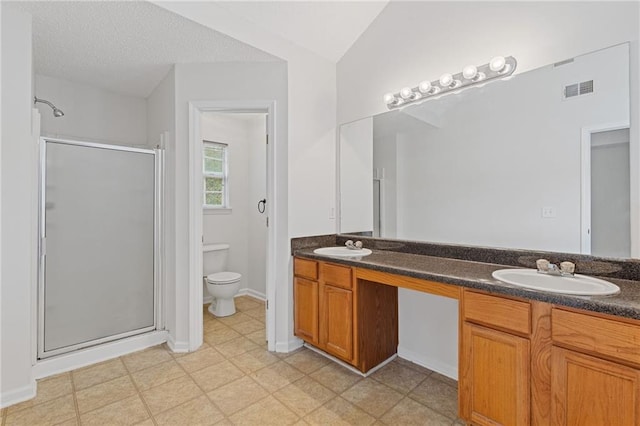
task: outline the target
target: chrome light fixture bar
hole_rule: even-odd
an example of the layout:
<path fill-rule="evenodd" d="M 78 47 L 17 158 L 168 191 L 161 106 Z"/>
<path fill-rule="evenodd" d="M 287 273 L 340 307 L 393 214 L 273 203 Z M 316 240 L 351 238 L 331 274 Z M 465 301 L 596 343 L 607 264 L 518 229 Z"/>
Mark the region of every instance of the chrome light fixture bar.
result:
<path fill-rule="evenodd" d="M 402 107 L 437 95 L 440 95 L 497 79 L 509 76 L 515 71 L 517 64 L 516 58 L 510 56 L 506 57 L 498 56 L 492 59 L 489 63 L 479 66 L 470 65 L 465 67 L 461 72 L 454 74 L 445 73 L 437 80 L 420 82 L 416 87 L 405 87 L 396 93 L 388 93 L 384 95 L 384 102 L 390 110 Z"/>

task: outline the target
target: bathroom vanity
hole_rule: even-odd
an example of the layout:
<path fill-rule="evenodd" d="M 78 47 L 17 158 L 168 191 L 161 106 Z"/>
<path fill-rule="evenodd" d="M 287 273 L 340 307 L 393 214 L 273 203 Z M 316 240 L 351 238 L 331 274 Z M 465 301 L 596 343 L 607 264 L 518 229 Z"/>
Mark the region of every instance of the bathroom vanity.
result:
<path fill-rule="evenodd" d="M 585 297 L 554 294 L 517 288 L 492 279 L 491 273 L 503 265 L 375 249 L 372 255 L 362 259 L 334 258 L 316 255 L 311 249 L 299 249 L 294 252 L 294 310 L 295 334 L 310 344 L 366 372 L 395 353 L 398 341 L 397 288 L 405 288 L 459 300 L 459 416 L 467 422 L 480 425 L 575 424 L 604 424 L 640 425 L 640 282 L 626 279 L 611 279 L 622 289 L 618 295 L 605 297 Z"/>

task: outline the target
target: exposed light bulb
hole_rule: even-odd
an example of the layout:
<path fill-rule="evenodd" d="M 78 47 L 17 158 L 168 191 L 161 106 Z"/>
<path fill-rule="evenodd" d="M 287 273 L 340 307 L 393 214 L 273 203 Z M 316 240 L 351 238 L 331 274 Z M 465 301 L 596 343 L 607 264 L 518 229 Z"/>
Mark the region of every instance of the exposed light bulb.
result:
<path fill-rule="evenodd" d="M 388 105 L 394 103 L 396 100 L 396 98 L 394 94 L 392 93 L 388 93 L 383 96 L 384 103 Z"/>
<path fill-rule="evenodd" d="M 419 83 L 418 88 L 421 93 L 426 94 L 430 92 L 432 90 L 432 86 L 430 81 L 423 81 Z"/>
<path fill-rule="evenodd" d="M 412 89 L 408 87 L 405 87 L 400 90 L 400 95 L 403 99 L 408 100 L 412 98 L 413 97 L 413 93 Z"/>
<path fill-rule="evenodd" d="M 450 86 L 453 82 L 453 78 L 451 74 L 449 73 L 445 73 L 439 78 L 439 82 L 441 86 L 446 87 Z"/>
<path fill-rule="evenodd" d="M 470 80 L 474 79 L 478 74 L 478 71 L 476 66 L 472 65 L 468 65 L 463 69 L 462 74 L 465 79 Z"/>
<path fill-rule="evenodd" d="M 489 64 L 489 68 L 493 71 L 496 72 L 500 72 L 504 70 L 506 65 L 506 61 L 504 57 L 502 56 L 499 56 L 492 58 Z"/>

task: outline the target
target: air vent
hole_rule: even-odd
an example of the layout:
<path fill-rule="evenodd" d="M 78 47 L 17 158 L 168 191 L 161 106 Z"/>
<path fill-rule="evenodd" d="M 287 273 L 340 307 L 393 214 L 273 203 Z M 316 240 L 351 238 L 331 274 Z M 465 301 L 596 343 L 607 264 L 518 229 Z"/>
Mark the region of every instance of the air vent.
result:
<path fill-rule="evenodd" d="M 554 67 L 557 67 L 571 63 L 575 62 L 574 61 L 574 59 L 572 58 L 566 60 L 554 63 Z"/>
<path fill-rule="evenodd" d="M 563 92 L 563 99 L 566 99 L 579 96 L 588 94 L 594 92 L 594 87 L 593 80 L 588 80 L 590 81 L 585 81 L 580 83 L 576 83 L 565 86 Z"/>
<path fill-rule="evenodd" d="M 590 93 L 594 92 L 593 91 L 593 80 L 589 80 L 581 83 L 580 84 L 579 94 L 582 95 Z"/>
<path fill-rule="evenodd" d="M 571 85 L 565 86 L 564 93 L 564 98 L 568 98 L 580 95 L 579 94 L 579 86 L 581 86 L 577 83 Z"/>

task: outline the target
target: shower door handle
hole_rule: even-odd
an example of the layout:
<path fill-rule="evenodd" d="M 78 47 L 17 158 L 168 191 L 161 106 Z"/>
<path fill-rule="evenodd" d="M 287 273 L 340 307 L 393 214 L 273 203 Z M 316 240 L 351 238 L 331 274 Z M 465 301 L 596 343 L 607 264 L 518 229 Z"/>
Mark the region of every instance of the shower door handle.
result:
<path fill-rule="evenodd" d="M 266 199 L 263 199 L 258 202 L 258 209 L 259 213 L 264 213 L 266 208 Z"/>

